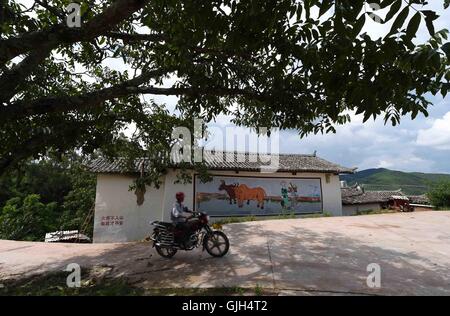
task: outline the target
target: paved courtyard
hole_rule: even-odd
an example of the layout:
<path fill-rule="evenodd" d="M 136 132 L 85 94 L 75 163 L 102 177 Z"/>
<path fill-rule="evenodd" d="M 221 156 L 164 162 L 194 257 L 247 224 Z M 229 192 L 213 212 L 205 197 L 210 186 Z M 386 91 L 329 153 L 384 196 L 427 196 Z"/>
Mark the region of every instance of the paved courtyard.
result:
<path fill-rule="evenodd" d="M 107 270 L 111 276 L 125 276 L 136 285 L 149 288 L 162 287 L 212 287 L 231 286 L 252 287 L 259 286 L 289 295 L 335 294 L 420 295 L 450 295 L 450 212 L 420 212 L 361 216 L 261 221 L 226 225 L 224 229 L 230 238 L 231 246 L 230 253 L 223 258 L 213 258 L 200 250 L 178 253 L 170 260 L 159 257 L 147 242 L 112 244 L 50 244 L 30 242 L 0 241 L 0 280 L 23 277 L 32 274 L 64 269 L 69 263 L 77 263 L 84 267 L 100 267 Z M 367 287 L 367 265 L 377 263 L 381 269 L 381 288 L 375 289 Z"/>

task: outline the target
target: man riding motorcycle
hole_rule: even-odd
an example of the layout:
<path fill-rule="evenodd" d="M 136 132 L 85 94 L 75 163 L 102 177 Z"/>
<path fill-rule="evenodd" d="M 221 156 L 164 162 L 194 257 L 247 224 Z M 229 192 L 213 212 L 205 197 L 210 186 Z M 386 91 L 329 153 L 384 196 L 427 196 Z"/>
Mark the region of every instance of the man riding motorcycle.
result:
<path fill-rule="evenodd" d="M 190 223 L 187 221 L 193 217 L 192 212 L 187 209 L 183 204 L 185 196 L 183 192 L 177 192 L 175 196 L 176 200 L 173 207 L 171 214 L 171 220 L 174 225 L 183 232 L 180 236 L 177 242 L 182 243 L 186 243 L 187 240 L 190 234 Z"/>
<path fill-rule="evenodd" d="M 154 221 L 149 224 L 155 226 L 151 238 L 153 244 L 158 254 L 166 258 L 170 258 L 174 256 L 178 250 L 184 250 L 189 251 L 200 246 L 209 253 L 212 257 L 222 257 L 228 252 L 230 245 L 228 238 L 222 231 L 214 230 L 208 225 L 209 217 L 206 213 L 200 211 L 193 212 L 183 205 L 184 199 L 184 192 L 179 192 L 175 194 L 176 201 L 171 212 L 171 223 L 159 221 Z"/>

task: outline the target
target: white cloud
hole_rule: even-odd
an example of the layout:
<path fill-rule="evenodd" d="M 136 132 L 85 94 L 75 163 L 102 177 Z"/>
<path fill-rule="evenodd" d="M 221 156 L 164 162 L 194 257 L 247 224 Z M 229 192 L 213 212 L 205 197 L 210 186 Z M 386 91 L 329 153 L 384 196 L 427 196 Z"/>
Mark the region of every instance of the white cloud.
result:
<path fill-rule="evenodd" d="M 391 148 L 391 150 L 386 150 L 386 152 L 372 155 L 368 156 L 363 160 L 359 166 L 359 170 L 371 168 L 385 168 L 394 170 L 405 171 L 431 172 L 435 170 L 434 167 L 434 161 L 424 158 L 418 156 L 413 152 L 415 152 L 414 148 L 408 147 L 397 147 L 398 149 Z"/>
<path fill-rule="evenodd" d="M 391 168 L 395 165 L 394 164 L 392 161 L 382 160 L 381 160 L 377 166 L 377 168 Z"/>
<path fill-rule="evenodd" d="M 426 129 L 420 129 L 418 132 L 416 143 L 420 146 L 432 147 L 436 149 L 443 150 L 450 150 L 450 112 L 448 112 L 442 117 L 444 118 L 434 120 L 432 126 Z"/>

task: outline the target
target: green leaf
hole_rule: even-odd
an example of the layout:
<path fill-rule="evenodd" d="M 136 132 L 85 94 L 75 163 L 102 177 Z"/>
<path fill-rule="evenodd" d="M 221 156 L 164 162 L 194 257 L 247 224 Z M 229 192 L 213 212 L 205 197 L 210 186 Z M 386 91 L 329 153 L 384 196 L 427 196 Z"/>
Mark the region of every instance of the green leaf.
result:
<path fill-rule="evenodd" d="M 370 13 L 369 14 L 370 18 L 374 21 L 378 23 L 384 23 L 383 19 L 379 16 L 376 14 L 372 12 Z"/>
<path fill-rule="evenodd" d="M 435 35 L 435 31 L 433 23 L 434 19 L 435 20 L 439 17 L 434 11 L 428 10 L 422 10 L 424 11 L 420 11 L 425 15 L 425 20 L 427 28 L 431 36 L 433 36 Z"/>
<path fill-rule="evenodd" d="M 304 1 L 304 8 L 306 16 L 306 20 L 309 20 L 310 16 L 310 1 Z"/>
<path fill-rule="evenodd" d="M 441 90 L 441 95 L 442 93 L 443 98 L 445 98 L 448 92 L 448 89 L 447 89 L 443 87 Z"/>
<path fill-rule="evenodd" d="M 446 55 L 447 58 L 450 62 L 450 42 L 446 43 L 442 46 L 441 50 L 442 49 Z"/>
<path fill-rule="evenodd" d="M 443 85 L 442 83 L 441 92 L 442 96 L 445 98 L 447 94 L 450 90 L 450 83 L 444 83 Z"/>
<path fill-rule="evenodd" d="M 390 9 L 385 18 L 385 22 L 386 22 L 392 19 L 395 14 L 400 10 L 402 4 L 402 0 L 397 0 L 390 8 Z"/>
<path fill-rule="evenodd" d="M 397 32 L 403 25 L 405 21 L 408 16 L 409 12 L 409 6 L 406 6 L 398 15 L 393 24 L 389 33 L 389 35 L 390 35 Z"/>
<path fill-rule="evenodd" d="M 360 33 L 365 24 L 366 18 L 364 13 L 356 22 L 353 28 L 353 33 L 355 37 Z"/>
<path fill-rule="evenodd" d="M 383 9 L 389 6 L 394 2 L 398 0 L 383 0 L 382 2 L 381 0 L 380 7 L 382 9 Z"/>
<path fill-rule="evenodd" d="M 80 15 L 82 16 L 87 12 L 89 8 L 89 4 L 86 2 L 82 2 L 80 8 Z"/>
<path fill-rule="evenodd" d="M 328 11 L 333 5 L 333 1 L 331 0 L 323 0 L 320 6 L 319 14 L 319 18 L 320 17 Z"/>
<path fill-rule="evenodd" d="M 409 22 L 406 32 L 406 35 L 408 39 L 411 39 L 415 37 L 420 25 L 421 19 L 421 13 L 419 12 L 417 12 L 411 19 Z"/>

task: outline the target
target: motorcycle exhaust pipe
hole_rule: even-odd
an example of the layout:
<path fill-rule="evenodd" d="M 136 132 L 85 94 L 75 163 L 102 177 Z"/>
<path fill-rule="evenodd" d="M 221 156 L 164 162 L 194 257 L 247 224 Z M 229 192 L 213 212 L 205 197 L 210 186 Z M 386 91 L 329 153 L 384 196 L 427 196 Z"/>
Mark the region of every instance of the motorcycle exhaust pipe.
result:
<path fill-rule="evenodd" d="M 156 242 L 155 245 L 163 247 L 172 247 L 175 246 L 171 243 L 164 243 Z"/>

